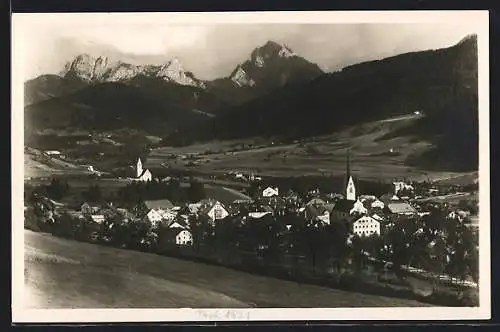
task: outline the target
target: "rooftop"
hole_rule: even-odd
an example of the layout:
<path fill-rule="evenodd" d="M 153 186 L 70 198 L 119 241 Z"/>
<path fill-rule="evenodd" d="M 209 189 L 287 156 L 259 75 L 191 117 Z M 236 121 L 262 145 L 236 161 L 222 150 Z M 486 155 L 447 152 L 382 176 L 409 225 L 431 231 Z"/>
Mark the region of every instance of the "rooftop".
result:
<path fill-rule="evenodd" d="M 174 207 L 174 206 L 170 201 L 166 199 L 161 199 L 163 200 L 149 200 L 145 201 L 145 204 L 148 209 L 170 209 Z"/>

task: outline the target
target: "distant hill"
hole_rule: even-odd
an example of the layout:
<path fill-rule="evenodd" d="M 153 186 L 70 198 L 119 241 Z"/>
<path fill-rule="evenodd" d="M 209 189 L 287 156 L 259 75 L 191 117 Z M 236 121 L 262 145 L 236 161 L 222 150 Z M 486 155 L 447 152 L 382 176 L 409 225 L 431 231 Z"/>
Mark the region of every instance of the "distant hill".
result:
<path fill-rule="evenodd" d="M 64 78 L 56 75 L 42 75 L 34 79 L 25 82 L 24 87 L 25 91 L 24 98 L 24 106 L 29 105 L 41 101 L 69 94 L 85 87 L 89 84 L 79 79 Z"/>
<path fill-rule="evenodd" d="M 249 59 L 237 66 L 228 77 L 217 79 L 213 81 L 207 82 L 207 89 L 216 95 L 221 99 L 233 105 L 240 104 L 267 93 L 277 88 L 292 84 L 307 82 L 324 73 L 317 65 L 310 62 L 296 54 L 289 47 L 270 41 L 265 44 L 253 50 Z"/>
<path fill-rule="evenodd" d="M 66 129 L 71 128 L 93 130 L 108 130 L 124 128 L 130 128 L 142 130 L 155 134 L 165 134 L 181 125 L 195 122 L 209 117 L 205 114 L 212 114 L 225 106 L 213 96 L 200 88 L 170 83 L 161 79 L 142 76 L 137 76 L 126 82 L 109 82 L 92 85 L 71 94 L 47 100 L 27 106 L 25 110 L 25 127 L 32 130 L 55 129 Z"/>
<path fill-rule="evenodd" d="M 258 136 L 269 137 L 275 136 L 288 139 L 315 136 L 330 133 L 350 125 L 419 111 L 425 114 L 424 118 L 397 135 L 411 135 L 436 143 L 436 149 L 420 156 L 414 156 L 409 162 L 432 166 L 430 158 L 438 156 L 442 161 L 436 164 L 445 164 L 467 169 L 477 167 L 478 148 L 477 143 L 478 130 L 477 123 L 478 112 L 477 97 L 477 36 L 468 36 L 454 46 L 448 48 L 403 54 L 381 60 L 367 62 L 345 68 L 341 71 L 322 75 L 310 82 L 286 86 L 236 107 L 196 127 L 189 127 L 165 138 L 165 144 L 180 145 L 215 139 L 232 139 Z"/>

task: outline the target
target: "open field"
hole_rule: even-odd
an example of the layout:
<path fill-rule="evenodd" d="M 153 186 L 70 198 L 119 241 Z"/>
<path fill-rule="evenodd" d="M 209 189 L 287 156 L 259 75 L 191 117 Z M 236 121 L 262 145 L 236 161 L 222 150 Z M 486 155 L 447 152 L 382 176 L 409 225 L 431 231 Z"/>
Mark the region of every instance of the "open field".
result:
<path fill-rule="evenodd" d="M 263 146 L 262 142 L 240 141 L 206 143 L 184 147 L 164 147 L 152 150 L 147 161 L 147 167 L 156 167 L 161 164 L 176 168 L 184 168 L 213 174 L 226 172 L 230 170 L 251 171 L 261 175 L 284 177 L 302 175 L 342 175 L 345 171 L 346 146 L 351 146 L 351 157 L 352 171 L 356 176 L 369 180 L 389 180 L 406 178 L 419 181 L 426 180 L 436 181 L 446 179 L 451 182 L 455 179 L 474 181 L 471 177 L 458 178 L 465 173 L 426 171 L 405 165 L 405 161 L 408 157 L 428 150 L 432 144 L 409 137 L 398 137 L 387 139 L 381 139 L 385 135 L 414 121 L 420 117 L 411 115 L 358 125 L 333 134 L 281 145 L 277 144 Z M 192 160 L 172 157 L 180 155 L 194 155 Z"/>
<path fill-rule="evenodd" d="M 236 190 L 230 188 L 206 184 L 204 185 L 206 194 L 207 198 L 208 197 L 214 198 L 224 204 L 229 204 L 236 200 L 250 200 L 252 198 Z"/>
<path fill-rule="evenodd" d="M 72 241 L 25 230 L 24 236 L 25 262 L 25 306 L 33 308 L 159 308 L 191 307 L 196 308 L 225 307 L 229 308 L 248 307 L 358 307 L 429 306 L 415 301 L 355 293 L 254 275 L 225 268 L 149 254 Z"/>
<path fill-rule="evenodd" d="M 80 166 L 55 158 L 43 157 L 34 155 L 29 153 L 24 153 L 24 178 L 49 177 L 53 175 L 73 175 L 90 174 L 84 167 Z"/>

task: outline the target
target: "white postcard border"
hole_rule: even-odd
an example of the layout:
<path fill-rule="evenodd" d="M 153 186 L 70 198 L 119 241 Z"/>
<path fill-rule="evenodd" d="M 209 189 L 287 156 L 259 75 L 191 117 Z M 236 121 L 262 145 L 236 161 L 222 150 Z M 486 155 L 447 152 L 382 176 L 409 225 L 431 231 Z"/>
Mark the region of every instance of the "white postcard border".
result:
<path fill-rule="evenodd" d="M 367 320 L 478 320 L 491 318 L 490 281 L 490 195 L 489 152 L 489 15 L 487 11 L 353 11 L 347 12 L 236 12 L 214 13 L 73 13 L 55 14 L 41 13 L 27 14 L 13 13 L 12 18 L 12 132 L 11 140 L 12 202 L 12 322 L 66 323 L 71 322 L 112 322 L 249 321 L 289 321 L 320 320 L 324 321 L 347 320 L 361 321 Z M 83 24 L 106 24 L 115 23 L 138 24 L 151 23 L 157 20 L 170 24 L 233 24 L 274 23 L 386 23 L 390 24 L 405 23 L 435 23 L 460 24 L 467 22 L 477 27 L 479 70 L 479 108 L 480 156 L 479 160 L 480 228 L 479 236 L 480 252 L 480 306 L 475 308 L 454 308 L 442 307 L 420 308 L 334 308 L 218 309 L 25 309 L 22 304 L 24 283 L 23 188 L 24 143 L 23 126 L 23 78 L 22 43 L 23 29 L 30 24 Z"/>

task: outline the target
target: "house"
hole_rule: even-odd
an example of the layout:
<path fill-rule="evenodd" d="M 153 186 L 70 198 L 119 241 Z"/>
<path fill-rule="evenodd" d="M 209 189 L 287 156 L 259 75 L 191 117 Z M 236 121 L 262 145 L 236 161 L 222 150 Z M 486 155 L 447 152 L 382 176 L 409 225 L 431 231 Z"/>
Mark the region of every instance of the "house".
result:
<path fill-rule="evenodd" d="M 151 209 L 146 215 L 147 219 L 152 226 L 155 227 L 163 220 L 163 216 L 162 213 L 161 213 L 155 209 Z"/>
<path fill-rule="evenodd" d="M 199 212 L 200 215 L 204 215 L 208 216 L 211 221 L 214 222 L 218 220 L 226 218 L 229 214 L 229 213 L 226 209 L 223 204 L 218 201 L 213 200 L 211 199 L 207 199 L 209 200 L 204 200 L 200 202 L 202 207 L 201 208 Z"/>
<path fill-rule="evenodd" d="M 447 218 L 450 219 L 456 219 L 461 222 L 465 220 L 470 216 L 470 212 L 461 210 L 456 210 L 458 211 L 453 211 L 448 214 Z"/>
<path fill-rule="evenodd" d="M 374 234 L 379 235 L 380 235 L 380 222 L 369 216 L 363 216 L 353 222 L 353 233 L 361 237 L 366 236 L 370 236 Z"/>
<path fill-rule="evenodd" d="M 383 209 L 385 206 L 385 204 L 380 200 L 377 199 L 373 201 L 370 205 L 371 208 L 374 209 Z"/>
<path fill-rule="evenodd" d="M 391 202 L 386 205 L 385 210 L 386 214 L 387 213 L 400 216 L 412 216 L 416 214 L 417 212 L 415 208 L 408 203 L 406 202 Z"/>
<path fill-rule="evenodd" d="M 175 243 L 178 245 L 191 245 L 193 244 L 193 240 L 192 233 L 189 231 L 185 229 L 179 231 L 175 238 Z"/>
<path fill-rule="evenodd" d="M 142 163 L 140 158 L 139 158 L 137 163 L 136 170 L 136 176 L 134 180 L 143 182 L 147 182 L 152 181 L 152 173 L 147 169 L 143 169 Z"/>
<path fill-rule="evenodd" d="M 376 196 L 372 195 L 361 195 L 357 198 L 363 203 L 367 202 L 371 202 L 377 200 Z"/>
<path fill-rule="evenodd" d="M 105 220 L 105 216 L 101 214 L 94 214 L 90 216 L 92 217 L 91 218 L 94 223 L 100 224 L 104 222 Z"/>
<path fill-rule="evenodd" d="M 320 198 L 315 197 L 317 198 L 313 198 L 305 205 L 320 206 L 325 206 L 326 204 L 326 202 Z"/>
<path fill-rule="evenodd" d="M 171 222 L 168 226 L 169 228 L 176 229 L 174 228 L 183 229 L 187 229 L 188 227 L 187 223 L 183 220 L 181 219 L 183 218 L 178 218 L 178 219 Z"/>
<path fill-rule="evenodd" d="M 57 150 L 47 150 L 49 151 L 45 151 L 45 154 L 49 156 L 57 156 L 61 155 L 61 152 Z"/>
<path fill-rule="evenodd" d="M 81 210 L 82 214 L 87 215 L 91 215 L 96 213 L 99 212 L 100 208 L 98 207 L 89 205 L 86 201 L 85 203 L 81 205 Z"/>
<path fill-rule="evenodd" d="M 162 233 L 162 241 L 166 241 L 167 243 L 174 244 L 178 246 L 189 246 L 193 244 L 193 238 L 192 234 L 189 230 L 180 228 L 167 228 L 169 229 L 165 229 Z"/>
<path fill-rule="evenodd" d="M 178 213 L 177 211 L 173 210 L 168 210 L 158 209 L 160 210 L 156 210 L 161 214 L 163 220 L 170 222 L 174 220 L 177 217 Z"/>
<path fill-rule="evenodd" d="M 201 206 L 201 204 L 197 203 L 190 203 L 189 205 L 188 203 L 188 208 L 190 213 L 193 214 L 197 214 Z"/>
<path fill-rule="evenodd" d="M 271 187 L 267 187 L 267 188 L 263 190 L 262 195 L 264 197 L 268 197 L 277 196 L 279 195 L 279 191 L 278 187 L 275 188 Z"/>
<path fill-rule="evenodd" d="M 394 188 L 394 194 L 397 195 L 402 191 L 407 192 L 412 192 L 414 191 L 414 187 L 411 185 L 407 184 L 404 182 L 399 181 L 397 182 L 393 182 Z"/>

